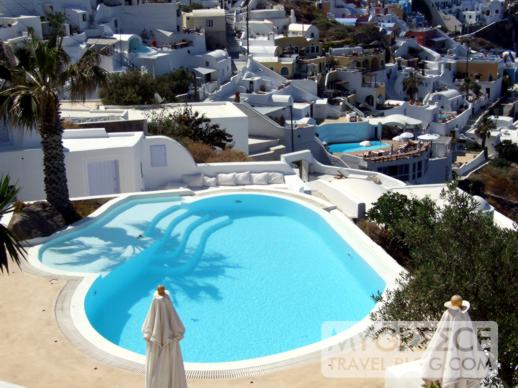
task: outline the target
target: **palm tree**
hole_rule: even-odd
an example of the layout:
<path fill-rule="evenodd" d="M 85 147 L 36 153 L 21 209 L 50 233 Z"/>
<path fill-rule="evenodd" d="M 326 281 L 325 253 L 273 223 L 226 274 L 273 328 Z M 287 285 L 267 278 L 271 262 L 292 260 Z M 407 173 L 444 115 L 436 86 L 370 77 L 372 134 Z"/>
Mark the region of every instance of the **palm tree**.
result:
<path fill-rule="evenodd" d="M 494 121 L 495 120 L 493 120 L 487 116 L 484 116 L 478 124 L 476 129 L 475 131 L 478 136 L 481 137 L 482 141 L 482 147 L 484 150 L 484 152 L 487 159 L 487 155 L 486 140 L 490 135 L 491 130 L 496 129 L 496 125 Z"/>
<path fill-rule="evenodd" d="M 105 81 L 105 72 L 99 67 L 100 59 L 99 53 L 88 49 L 77 63 L 70 63 L 70 59 L 62 47 L 62 18 L 55 15 L 51 22 L 52 30 L 51 36 L 45 41 L 39 40 L 32 36 L 23 47 L 13 50 L 6 47 L 6 58 L 0 62 L 0 118 L 6 119 L 12 126 L 22 128 L 37 128 L 41 137 L 41 144 L 43 153 L 44 185 L 47 201 L 61 213 L 67 223 L 75 222 L 80 218 L 70 202 L 66 176 L 64 148 L 62 142 L 63 129 L 60 114 L 59 94 L 67 90 L 72 100 L 85 100 L 87 94 Z"/>
<path fill-rule="evenodd" d="M 418 76 L 415 72 L 411 72 L 408 77 L 403 80 L 403 89 L 406 93 L 409 96 L 410 100 L 414 100 L 416 95 L 418 92 L 418 87 L 422 82 Z"/>
<path fill-rule="evenodd" d="M 22 258 L 25 258 L 25 250 L 21 245 L 13 234 L 4 226 L 0 223 L 0 270 L 8 272 L 9 268 L 9 258 L 17 264 L 20 265 Z M 13 210 L 13 204 L 19 189 L 11 185 L 9 176 L 0 177 L 0 218 Z"/>

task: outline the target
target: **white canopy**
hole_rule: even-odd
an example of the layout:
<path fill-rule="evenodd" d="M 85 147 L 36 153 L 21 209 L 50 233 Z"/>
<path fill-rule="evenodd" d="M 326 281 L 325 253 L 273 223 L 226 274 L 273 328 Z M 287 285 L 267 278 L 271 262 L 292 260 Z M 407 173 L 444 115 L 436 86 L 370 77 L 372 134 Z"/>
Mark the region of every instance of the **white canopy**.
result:
<path fill-rule="evenodd" d="M 371 146 L 371 142 L 369 140 L 365 140 L 359 143 L 359 145 L 363 147 L 366 147 Z"/>
<path fill-rule="evenodd" d="M 419 135 L 418 138 L 420 140 L 425 140 L 427 141 L 436 140 L 440 138 L 440 135 L 436 134 L 432 134 L 428 133 L 427 134 Z"/>
<path fill-rule="evenodd" d="M 371 118 L 368 120 L 371 125 L 376 125 L 380 124 L 385 125 L 385 124 L 390 125 L 390 124 L 395 125 L 406 126 L 404 125 L 413 126 L 422 126 L 422 121 L 411 117 L 399 114 L 387 115 L 389 116 Z"/>
<path fill-rule="evenodd" d="M 147 344 L 146 365 L 145 372 L 146 388 L 187 388 L 186 378 L 184 368 L 179 342 L 183 337 L 185 329 L 180 319 L 175 310 L 168 294 L 161 296 L 155 293 L 151 306 L 144 323 L 142 327 L 142 331 Z"/>
<path fill-rule="evenodd" d="M 404 132 L 399 135 L 400 139 L 412 139 L 414 136 L 414 134 L 410 132 Z"/>
<path fill-rule="evenodd" d="M 469 303 L 465 300 L 461 308 L 452 306 L 449 302 L 445 304 L 448 308 L 443 315 L 423 357 L 422 379 L 433 381 L 440 381 L 443 388 L 478 386 L 479 382 L 487 375 L 487 359 L 480 347 L 475 329 L 468 313 Z"/>

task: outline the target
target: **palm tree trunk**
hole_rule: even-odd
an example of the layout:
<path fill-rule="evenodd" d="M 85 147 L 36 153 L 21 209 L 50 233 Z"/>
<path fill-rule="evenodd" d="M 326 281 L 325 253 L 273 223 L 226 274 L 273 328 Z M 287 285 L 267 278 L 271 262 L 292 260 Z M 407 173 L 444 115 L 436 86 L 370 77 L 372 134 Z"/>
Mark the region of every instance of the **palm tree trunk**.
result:
<path fill-rule="evenodd" d="M 43 105 L 40 127 L 40 131 L 43 156 L 44 178 L 44 187 L 47 200 L 64 218 L 68 225 L 81 218 L 73 207 L 70 201 L 66 174 L 64 149 L 62 141 L 62 136 L 63 132 L 59 112 L 59 102 L 56 100 Z"/>

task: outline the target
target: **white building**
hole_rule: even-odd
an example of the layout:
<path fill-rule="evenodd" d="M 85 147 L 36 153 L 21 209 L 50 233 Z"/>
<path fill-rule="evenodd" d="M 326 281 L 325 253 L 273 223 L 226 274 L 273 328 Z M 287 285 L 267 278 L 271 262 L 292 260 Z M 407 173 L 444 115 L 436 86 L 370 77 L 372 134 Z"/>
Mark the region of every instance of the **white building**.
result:
<path fill-rule="evenodd" d="M 211 103 L 188 103 L 193 111 L 210 119 L 212 124 L 216 124 L 233 136 L 233 147 L 236 149 L 248 154 L 248 116 L 233 104 L 229 102 L 213 102 Z M 109 107 L 101 106 L 96 109 L 81 109 L 73 107 L 62 108 L 62 117 L 73 122 L 79 123 L 83 122 L 117 120 L 123 121 L 128 120 L 130 121 L 149 120 L 154 112 L 163 112 L 167 114 L 183 109 L 186 104 L 166 104 L 159 108 L 151 108 L 147 106 L 138 107 L 110 106 Z"/>
<path fill-rule="evenodd" d="M 309 39 L 319 39 L 319 31 L 317 27 L 313 25 L 309 24 L 291 23 L 288 27 L 287 36 L 301 36 L 305 37 Z"/>
<path fill-rule="evenodd" d="M 0 17 L 0 41 L 8 41 L 15 38 L 23 36 L 28 36 L 28 31 L 31 30 L 36 38 L 40 39 L 43 37 L 42 32 L 42 28 L 41 21 L 39 16 L 22 16 L 8 17 Z"/>
<path fill-rule="evenodd" d="M 180 32 L 182 25 L 181 12 L 176 2 L 166 2 L 162 3 L 158 2 L 149 3 L 148 2 L 130 5 L 108 6 L 104 4 L 98 4 L 95 14 L 95 25 L 108 25 L 114 33 L 129 34 L 139 34 L 144 30 L 160 29 L 175 32 Z"/>

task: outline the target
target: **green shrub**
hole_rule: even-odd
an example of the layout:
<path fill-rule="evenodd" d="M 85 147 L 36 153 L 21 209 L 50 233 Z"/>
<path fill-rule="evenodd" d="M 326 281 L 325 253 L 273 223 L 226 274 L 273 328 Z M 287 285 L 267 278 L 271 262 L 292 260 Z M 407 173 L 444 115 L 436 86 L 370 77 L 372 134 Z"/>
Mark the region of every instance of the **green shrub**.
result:
<path fill-rule="evenodd" d="M 182 109 L 170 113 L 166 108 L 159 111 L 154 111 L 150 116 L 150 121 L 148 125 L 148 129 L 151 134 L 168 136 L 181 142 L 185 145 L 188 142 L 207 144 L 213 148 L 217 147 L 223 149 L 232 145 L 232 135 L 228 134 L 225 130 L 220 128 L 218 124 L 212 124 L 210 120 L 203 114 L 201 115 L 192 109 L 188 104 Z"/>
<path fill-rule="evenodd" d="M 385 193 L 368 213 L 369 219 L 377 223 L 397 243 L 407 247 L 410 257 L 407 267 L 408 273 L 404 274 L 398 282 L 400 287 L 376 298 L 381 304 L 381 308 L 373 315 L 374 319 L 392 321 L 415 321 L 439 319 L 443 310 L 442 302 L 448 300 L 454 294 L 458 294 L 471 301 L 470 314 L 473 320 L 498 322 L 499 331 L 498 356 L 502 366 L 501 376 L 508 384 L 512 383 L 518 363 L 518 310 L 515 303 L 518 298 L 518 261 L 516 256 L 518 251 L 518 232 L 499 228 L 494 225 L 492 217 L 478 211 L 478 203 L 470 196 L 451 187 L 443 194 L 444 206 L 439 208 L 437 204 L 429 199 L 418 200 L 404 197 L 396 193 Z"/>
<path fill-rule="evenodd" d="M 496 151 L 498 152 L 499 158 L 504 159 L 510 162 L 517 163 L 518 163 L 518 145 L 508 140 L 505 140 L 499 144 L 495 147 Z"/>
<path fill-rule="evenodd" d="M 192 76 L 189 70 L 181 68 L 172 72 L 154 78 L 152 75 L 135 70 L 133 70 L 123 73 L 111 73 L 108 77 L 106 84 L 100 90 L 100 97 L 104 105 L 142 105 L 155 104 L 161 102 L 172 102 L 176 101 L 176 95 L 187 93 L 192 80 Z M 162 101 L 156 101 L 155 92 L 161 97 Z"/>
<path fill-rule="evenodd" d="M 223 150 L 217 150 L 206 144 L 200 143 L 187 143 L 186 147 L 192 155 L 194 160 L 198 163 L 209 163 L 232 162 L 241 162 L 251 160 L 243 152 L 236 150 L 227 148 Z"/>

